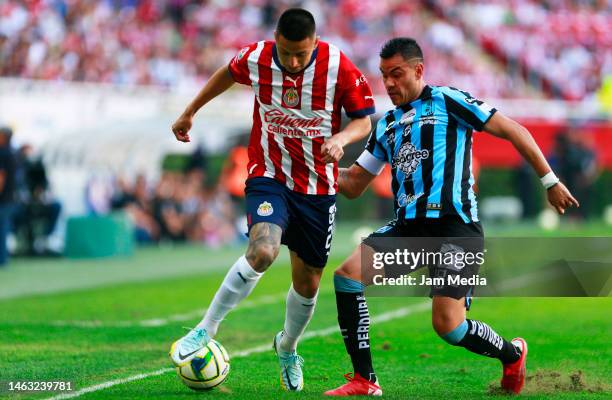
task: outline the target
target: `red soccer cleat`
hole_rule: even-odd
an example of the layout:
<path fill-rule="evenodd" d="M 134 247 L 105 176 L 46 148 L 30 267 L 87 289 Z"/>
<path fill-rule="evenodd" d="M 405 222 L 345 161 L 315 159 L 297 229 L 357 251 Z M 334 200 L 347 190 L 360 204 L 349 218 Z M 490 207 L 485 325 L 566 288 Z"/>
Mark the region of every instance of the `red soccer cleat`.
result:
<path fill-rule="evenodd" d="M 510 342 L 522 350 L 520 358 L 516 362 L 509 364 L 503 364 L 503 376 L 501 380 L 501 387 L 506 391 L 516 394 L 520 393 L 524 385 L 526 373 L 526 359 L 528 351 L 527 342 L 522 338 L 515 338 Z"/>
<path fill-rule="evenodd" d="M 380 396 L 382 395 L 382 390 L 378 384 L 378 381 L 372 382 L 362 377 L 359 373 L 355 373 L 352 377 L 350 372 L 344 375 L 348 382 L 338 388 L 324 392 L 324 395 L 331 396 L 346 396 L 357 395 Z"/>

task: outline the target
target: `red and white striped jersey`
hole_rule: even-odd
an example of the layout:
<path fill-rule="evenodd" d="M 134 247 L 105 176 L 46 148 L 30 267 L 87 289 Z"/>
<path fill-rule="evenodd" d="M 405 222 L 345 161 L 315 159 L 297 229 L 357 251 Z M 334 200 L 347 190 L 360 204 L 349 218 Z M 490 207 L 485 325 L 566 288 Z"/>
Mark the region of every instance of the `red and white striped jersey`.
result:
<path fill-rule="evenodd" d="M 255 94 L 253 124 L 248 151 L 249 155 L 248 178 L 262 176 L 273 178 L 283 183 L 291 190 L 305 194 L 322 195 L 335 194 L 337 190 L 337 163 L 323 163 L 321 149 L 325 139 L 340 131 L 341 109 L 351 118 L 363 117 L 374 113 L 374 102 L 371 90 L 364 76 L 338 48 L 330 44 L 320 41 L 308 66 L 301 73 L 292 74 L 283 69 L 277 57 L 275 43 L 271 41 L 260 41 L 244 48 L 230 61 L 229 70 L 236 82 L 251 86 Z"/>

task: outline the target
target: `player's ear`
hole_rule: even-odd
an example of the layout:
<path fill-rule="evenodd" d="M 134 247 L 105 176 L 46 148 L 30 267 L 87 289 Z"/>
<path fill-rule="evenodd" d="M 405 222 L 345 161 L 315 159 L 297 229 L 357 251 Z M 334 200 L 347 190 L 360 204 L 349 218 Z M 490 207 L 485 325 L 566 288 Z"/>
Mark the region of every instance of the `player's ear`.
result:
<path fill-rule="evenodd" d="M 316 48 L 318 46 L 320 37 L 317 35 L 316 37 L 315 35 L 314 47 Z"/>
<path fill-rule="evenodd" d="M 278 40 L 278 31 L 276 30 L 274 30 L 274 36 L 276 43 Z"/>
<path fill-rule="evenodd" d="M 424 74 L 424 64 L 421 62 L 420 62 L 416 64 L 415 69 L 415 76 L 417 80 L 423 78 Z"/>

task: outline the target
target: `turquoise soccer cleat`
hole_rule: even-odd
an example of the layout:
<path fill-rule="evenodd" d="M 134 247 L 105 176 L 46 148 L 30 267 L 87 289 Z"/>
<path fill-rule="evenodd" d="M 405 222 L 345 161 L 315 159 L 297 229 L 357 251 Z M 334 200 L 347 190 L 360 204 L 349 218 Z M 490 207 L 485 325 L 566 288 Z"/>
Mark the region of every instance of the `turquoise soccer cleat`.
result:
<path fill-rule="evenodd" d="M 169 355 L 173 363 L 177 366 L 181 366 L 190 362 L 198 351 L 204 348 L 209 343 L 210 339 L 205 329 L 196 327 L 192 329 L 183 337 L 172 344 Z"/>
<path fill-rule="evenodd" d="M 274 337 L 273 346 L 275 352 L 279 359 L 280 371 L 280 383 L 284 390 L 291 391 L 301 391 L 304 387 L 302 368 L 304 361 L 295 351 L 291 352 L 291 353 L 280 350 L 280 342 L 284 333 L 282 330 Z"/>

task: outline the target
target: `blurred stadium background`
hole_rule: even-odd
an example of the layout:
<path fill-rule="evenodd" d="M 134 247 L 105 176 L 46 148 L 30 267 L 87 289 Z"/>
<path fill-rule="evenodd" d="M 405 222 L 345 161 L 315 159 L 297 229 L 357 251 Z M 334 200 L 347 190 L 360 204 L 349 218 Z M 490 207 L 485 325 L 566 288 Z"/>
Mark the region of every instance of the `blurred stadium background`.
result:
<path fill-rule="evenodd" d="M 378 49 L 391 36 L 414 36 L 425 49 L 427 82 L 465 89 L 527 126 L 560 176 L 583 205 L 560 219 L 546 205 L 540 182 L 509 144 L 483 133 L 475 134 L 474 154 L 481 217 L 488 235 L 610 236 L 612 229 L 612 9 L 611 0 L 463 0 L 313 0 L 300 2 L 260 0 L 31 0 L 0 0 L 0 139 L 12 130 L 12 142 L 0 150 L 3 158 L 9 150 L 15 155 L 14 202 L 0 194 L 0 232 L 7 232 L 11 259 L 0 271 L 0 368 L 4 379 L 75 379 L 78 388 L 136 374 L 151 377 L 168 371 L 167 346 L 182 332 L 180 327 L 198 320 L 227 268 L 244 249 L 243 185 L 246 174 L 246 141 L 251 127 L 252 93 L 239 85 L 205 107 L 197 116 L 190 144 L 176 142 L 169 128 L 214 70 L 228 62 L 243 45 L 271 37 L 277 16 L 287 7 L 300 5 L 314 13 L 321 38 L 337 45 L 365 72 L 375 92 L 378 116 L 391 107 L 378 75 Z M 564 372 L 579 369 L 579 378 L 609 381 L 609 298 L 593 299 L 482 299 L 493 306 L 476 309 L 506 332 L 526 331 L 538 367 Z M 423 315 L 373 332 L 388 395 L 438 399 L 441 388 L 456 398 L 484 396 L 486 383 L 499 372 L 493 364 L 473 369 L 468 358 L 449 352 L 444 359 L 426 360 L 442 351 Z M 232 353 L 269 341 L 269 327 L 281 324 L 289 267 L 285 252 L 248 301 L 229 318 L 221 339 Z M 382 174 L 363 197 L 351 202 L 339 196 L 338 226 L 329 268 L 335 268 L 361 236 L 393 216 L 388 174 Z M 330 270 L 322 283 L 319 309 L 309 330 L 329 335 L 303 344 L 304 357 L 316 358 L 321 342 L 335 361 L 321 367 L 313 392 L 318 396 L 347 365 L 336 326 Z M 235 359 L 228 388 L 251 398 L 276 397 L 277 389 L 268 383 L 273 360 L 267 354 Z M 159 376 L 101 392 L 131 398 L 179 396 L 183 392 L 177 380 Z M 427 309 L 418 299 L 384 299 L 371 300 L 373 315 L 401 306 L 389 320 Z M 595 398 L 612 386 L 576 386 L 573 374 L 568 391 L 553 385 L 551 398 L 576 398 L 575 389 Z M 340 165 L 353 163 L 364 143 L 349 146 Z M 526 308 L 532 312 L 519 322 L 501 317 Z M 451 371 L 451 387 L 436 378 L 440 370 Z M 543 387 L 532 385 L 530 393 L 542 399 Z M 558 343 L 576 343 L 565 347 L 561 361 L 558 355 Z M 402 350 L 383 358 L 390 344 Z M 551 331 L 560 321 L 568 328 Z"/>
<path fill-rule="evenodd" d="M 230 1 L 144 0 L 52 0 L 30 1 L 3 0 L 0 4 L 0 122 L 14 131 L 12 146 L 19 160 L 16 175 L 17 208 L 9 241 L 11 251 L 19 254 L 64 253 L 77 256 L 98 255 L 122 251 L 116 239 L 88 249 L 83 232 L 113 233 L 140 244 L 190 241 L 213 247 L 242 241 L 242 182 L 246 174 L 244 144 L 251 125 L 252 96 L 247 88 L 237 87 L 208 106 L 196 118 L 192 145 L 175 142 L 168 128 L 214 70 L 227 62 L 243 44 L 271 37 L 277 16 L 285 7 L 300 4 L 314 13 L 321 38 L 336 44 L 365 72 L 376 93 L 377 110 L 380 114 L 391 107 L 378 76 L 378 49 L 389 36 L 414 36 L 423 46 L 427 61 L 426 77 L 429 83 L 456 86 L 484 99 L 529 128 L 559 174 L 583 205 L 565 221 L 612 224 L 610 188 L 612 184 L 612 20 L 610 1 L 454 1 L 367 1 L 349 0 L 296 2 L 257 0 Z M 549 229 L 558 226 L 554 215 L 542 214 L 545 202 L 537 179 L 509 144 L 480 133 L 475 138 L 474 152 L 482 218 L 486 222 L 539 222 Z M 388 174 L 380 178 L 364 198 L 351 202 L 340 199 L 340 221 L 389 219 L 391 207 Z M 362 143 L 348 148 L 342 164 L 350 164 L 361 151 Z"/>

